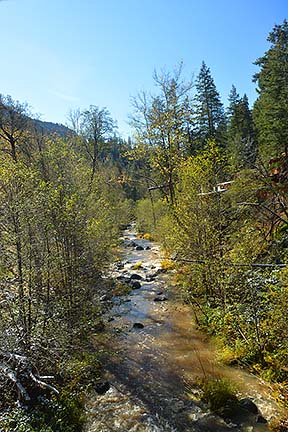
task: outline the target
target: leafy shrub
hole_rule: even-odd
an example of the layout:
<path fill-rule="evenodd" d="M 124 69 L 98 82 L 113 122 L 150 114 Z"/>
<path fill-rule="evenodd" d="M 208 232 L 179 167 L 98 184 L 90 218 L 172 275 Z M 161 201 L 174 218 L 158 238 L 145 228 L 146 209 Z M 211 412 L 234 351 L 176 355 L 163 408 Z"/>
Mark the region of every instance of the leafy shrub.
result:
<path fill-rule="evenodd" d="M 161 260 L 161 268 L 167 270 L 171 270 L 175 267 L 175 263 L 170 259 L 166 259 L 168 258 Z"/>

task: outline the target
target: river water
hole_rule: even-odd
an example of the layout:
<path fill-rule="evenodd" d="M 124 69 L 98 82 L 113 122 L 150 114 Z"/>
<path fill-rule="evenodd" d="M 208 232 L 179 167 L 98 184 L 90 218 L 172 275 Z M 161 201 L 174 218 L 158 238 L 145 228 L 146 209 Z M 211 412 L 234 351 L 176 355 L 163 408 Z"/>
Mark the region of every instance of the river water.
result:
<path fill-rule="evenodd" d="M 106 432 L 110 431 L 129 432 L 201 431 L 205 432 L 230 431 L 263 432 L 269 430 L 268 425 L 260 422 L 263 417 L 270 422 L 273 418 L 286 416 L 284 412 L 273 400 L 271 387 L 254 376 L 242 370 L 217 364 L 215 349 L 205 336 L 197 330 L 191 310 L 180 302 L 175 295 L 171 274 L 161 272 L 161 252 L 158 244 L 138 238 L 133 226 L 123 233 L 122 262 L 115 264 L 109 276 L 125 282 L 134 274 L 138 275 L 141 288 L 131 290 L 128 295 L 114 298 L 105 316 L 106 328 L 102 343 L 95 342 L 96 349 L 108 351 L 104 379 L 110 383 L 110 388 L 105 394 L 92 397 L 87 404 L 88 420 L 86 432 Z M 259 409 L 257 414 L 240 408 L 228 419 L 224 419 L 210 412 L 208 407 L 200 400 L 201 391 L 197 385 L 198 380 L 205 377 L 226 378 L 235 382 L 239 391 L 239 397 L 252 399 Z M 136 263 L 141 263 L 141 268 L 133 269 Z M 136 246 L 142 246 L 144 250 L 136 250 Z"/>

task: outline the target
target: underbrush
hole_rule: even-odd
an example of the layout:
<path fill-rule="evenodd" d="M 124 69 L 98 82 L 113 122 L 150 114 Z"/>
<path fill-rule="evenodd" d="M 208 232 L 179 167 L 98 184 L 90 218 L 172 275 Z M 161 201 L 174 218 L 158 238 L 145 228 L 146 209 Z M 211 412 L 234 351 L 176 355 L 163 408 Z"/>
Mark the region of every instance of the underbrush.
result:
<path fill-rule="evenodd" d="M 29 406 L 20 406 L 11 401 L 10 406 L 3 410 L 0 419 L 0 430 L 4 432 L 80 432 L 85 421 L 85 412 L 84 407 L 85 395 L 100 378 L 100 361 L 98 355 L 86 352 L 80 355 L 76 354 L 72 357 L 59 365 L 59 371 L 54 384 L 59 390 L 59 395 L 52 395 L 46 392 L 39 393 Z"/>
<path fill-rule="evenodd" d="M 201 399 L 206 402 L 211 410 L 215 412 L 221 412 L 226 409 L 230 405 L 236 404 L 237 400 L 236 391 L 235 385 L 228 380 L 224 378 L 206 378 L 199 383 L 203 393 Z"/>

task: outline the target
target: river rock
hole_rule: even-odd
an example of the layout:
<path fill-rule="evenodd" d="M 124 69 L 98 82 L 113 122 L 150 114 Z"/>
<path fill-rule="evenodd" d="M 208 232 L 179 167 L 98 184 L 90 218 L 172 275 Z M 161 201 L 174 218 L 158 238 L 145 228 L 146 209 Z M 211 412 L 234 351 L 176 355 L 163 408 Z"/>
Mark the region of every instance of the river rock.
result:
<path fill-rule="evenodd" d="M 130 280 L 141 280 L 143 279 L 141 275 L 134 273 L 130 275 Z"/>
<path fill-rule="evenodd" d="M 167 272 L 167 270 L 166 269 L 158 268 L 155 272 L 151 274 L 151 277 L 155 278 L 161 274 L 163 274 Z"/>
<path fill-rule="evenodd" d="M 126 275 L 120 275 L 116 277 L 117 280 L 124 284 L 128 284 L 130 281 L 130 277 Z"/>
<path fill-rule="evenodd" d="M 239 401 L 239 405 L 246 410 L 254 414 L 257 414 L 258 412 L 258 408 L 256 404 L 249 398 L 244 398 Z"/>
<path fill-rule="evenodd" d="M 100 395 L 102 395 L 106 393 L 110 388 L 110 383 L 108 381 L 105 381 L 101 382 L 97 382 L 94 387 L 96 392 Z"/>
<path fill-rule="evenodd" d="M 256 422 L 259 423 L 263 424 L 267 424 L 268 423 L 267 421 L 262 415 L 258 415 Z"/>
<path fill-rule="evenodd" d="M 151 250 L 151 247 L 150 246 L 146 246 L 145 250 Z"/>
<path fill-rule="evenodd" d="M 128 242 L 126 246 L 129 247 L 133 247 L 137 246 L 135 242 L 133 241 L 129 241 L 131 242 Z"/>
<path fill-rule="evenodd" d="M 154 302 L 161 302 L 166 301 L 169 299 L 164 295 L 158 295 L 158 296 L 154 298 Z"/>
<path fill-rule="evenodd" d="M 136 322 L 133 324 L 133 328 L 138 329 L 143 329 L 144 327 L 144 325 L 142 323 Z"/>
<path fill-rule="evenodd" d="M 140 289 L 141 287 L 141 285 L 139 281 L 135 280 L 131 282 L 131 285 L 132 289 Z"/>
<path fill-rule="evenodd" d="M 144 247 L 140 245 L 137 245 L 135 249 L 137 251 L 143 251 L 144 249 Z"/>
<path fill-rule="evenodd" d="M 168 271 L 168 270 L 164 268 L 161 268 L 157 269 L 156 273 L 157 275 L 167 273 Z"/>

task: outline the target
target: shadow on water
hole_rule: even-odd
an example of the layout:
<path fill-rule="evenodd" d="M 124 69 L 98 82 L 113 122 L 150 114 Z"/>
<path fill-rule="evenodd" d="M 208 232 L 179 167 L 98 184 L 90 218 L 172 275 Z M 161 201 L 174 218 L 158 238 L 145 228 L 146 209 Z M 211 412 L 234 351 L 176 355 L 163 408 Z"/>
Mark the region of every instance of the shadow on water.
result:
<path fill-rule="evenodd" d="M 268 431 L 268 425 L 257 423 L 258 414 L 240 408 L 226 421 L 211 412 L 199 399 L 198 380 L 206 376 L 219 378 L 226 377 L 237 383 L 243 396 L 249 396 L 256 402 L 264 416 L 271 417 L 280 412 L 269 394 L 269 386 L 263 384 L 256 378 L 242 371 L 218 365 L 215 360 L 215 351 L 204 336 L 197 329 L 191 318 L 191 310 L 173 299 L 173 288 L 169 288 L 169 275 L 159 274 L 154 282 L 145 282 L 145 277 L 152 269 L 159 268 L 161 259 L 158 246 L 146 240 L 138 240 L 132 231 L 126 231 L 122 257 L 125 264 L 121 274 L 136 273 L 132 268 L 135 263 L 141 261 L 144 266 L 136 271 L 142 277 L 140 289 L 134 290 L 126 297 L 114 299 L 114 304 L 107 317 L 107 330 L 108 342 L 106 346 L 97 347 L 110 353 L 106 360 L 106 378 L 111 384 L 110 391 L 91 402 L 92 419 L 87 432 L 122 431 L 156 432 L 167 431 L 191 431 L 222 432 L 230 430 L 253 432 Z M 150 246 L 150 250 L 135 251 L 130 245 L 131 241 L 144 247 Z M 158 302 L 154 301 L 160 291 L 167 295 L 168 301 Z M 133 329 L 133 323 L 141 323 L 142 329 Z M 113 317 L 113 321 L 109 322 L 109 318 Z M 114 272 L 115 277 L 120 273 Z"/>

